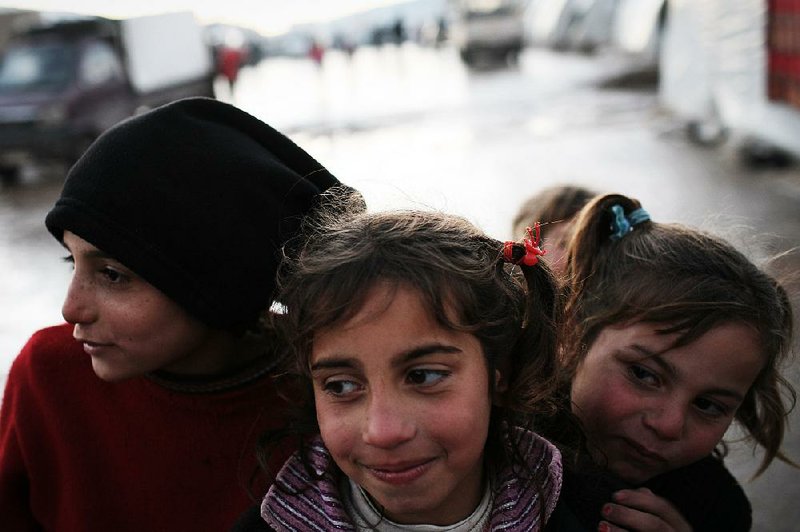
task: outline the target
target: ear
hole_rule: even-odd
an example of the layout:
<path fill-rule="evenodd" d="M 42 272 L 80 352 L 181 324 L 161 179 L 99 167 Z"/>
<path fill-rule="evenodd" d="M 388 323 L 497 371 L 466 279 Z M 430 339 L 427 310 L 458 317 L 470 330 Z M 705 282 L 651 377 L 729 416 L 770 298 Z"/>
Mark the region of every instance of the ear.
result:
<path fill-rule="evenodd" d="M 508 389 L 508 382 L 503 373 L 499 369 L 495 369 L 495 391 L 499 393 L 505 393 Z"/>

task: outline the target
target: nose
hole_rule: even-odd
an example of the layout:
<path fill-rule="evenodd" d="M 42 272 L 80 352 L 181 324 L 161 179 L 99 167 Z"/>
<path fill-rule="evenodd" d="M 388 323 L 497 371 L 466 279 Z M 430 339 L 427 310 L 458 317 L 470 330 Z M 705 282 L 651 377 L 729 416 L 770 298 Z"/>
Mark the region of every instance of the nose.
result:
<path fill-rule="evenodd" d="M 96 320 L 96 309 L 92 302 L 91 292 L 86 285 L 87 284 L 74 274 L 68 287 L 66 296 L 62 306 L 62 316 L 68 323 L 75 324 L 83 324 L 90 323 Z"/>
<path fill-rule="evenodd" d="M 643 419 L 644 425 L 657 434 L 659 438 L 666 440 L 679 440 L 684 433 L 686 421 L 686 410 L 680 402 L 676 401 L 660 403 L 644 411 Z"/>
<path fill-rule="evenodd" d="M 362 436 L 363 440 L 366 444 L 385 449 L 390 449 L 410 440 L 416 435 L 416 425 L 413 419 L 412 413 L 402 399 L 394 397 L 380 389 L 376 390 L 372 389 L 370 394 L 367 412 L 363 423 Z"/>

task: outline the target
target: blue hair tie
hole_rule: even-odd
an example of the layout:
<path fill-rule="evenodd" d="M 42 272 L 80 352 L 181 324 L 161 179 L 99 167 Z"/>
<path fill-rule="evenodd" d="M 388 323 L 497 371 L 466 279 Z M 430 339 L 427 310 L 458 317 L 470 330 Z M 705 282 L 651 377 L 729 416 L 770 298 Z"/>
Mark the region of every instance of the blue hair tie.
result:
<path fill-rule="evenodd" d="M 611 227 L 612 234 L 609 238 L 613 241 L 619 240 L 632 230 L 637 225 L 650 220 L 650 216 L 643 208 L 639 208 L 629 213 L 626 217 L 622 206 L 616 204 L 611 207 L 612 216 Z"/>

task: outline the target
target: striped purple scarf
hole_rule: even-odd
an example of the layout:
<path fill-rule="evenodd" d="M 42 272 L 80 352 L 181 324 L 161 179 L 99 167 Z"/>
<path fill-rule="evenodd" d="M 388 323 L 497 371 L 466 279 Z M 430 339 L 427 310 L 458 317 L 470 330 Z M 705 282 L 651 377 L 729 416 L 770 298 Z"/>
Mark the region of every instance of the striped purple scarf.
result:
<path fill-rule="evenodd" d="M 312 443 L 308 451 L 308 461 L 321 479 L 309 477 L 298 454 L 293 455 L 281 470 L 261 505 L 261 517 L 277 531 L 312 531 L 325 532 L 334 530 L 355 531 L 355 527 L 340 498 L 338 474 L 331 475 L 329 471 L 338 471 L 319 436 Z M 520 478 L 509 468 L 502 469 L 493 481 L 494 490 L 488 529 L 492 531 L 533 532 L 545 528 L 539 519 L 543 514 L 546 520 L 554 509 L 561 489 L 562 479 L 561 454 L 551 443 L 532 432 L 517 427 L 514 434 L 520 437 L 520 452 L 525 457 L 530 471 L 538 473 L 544 467 L 547 471 L 545 483 L 537 489 L 533 486 L 522 490 Z"/>

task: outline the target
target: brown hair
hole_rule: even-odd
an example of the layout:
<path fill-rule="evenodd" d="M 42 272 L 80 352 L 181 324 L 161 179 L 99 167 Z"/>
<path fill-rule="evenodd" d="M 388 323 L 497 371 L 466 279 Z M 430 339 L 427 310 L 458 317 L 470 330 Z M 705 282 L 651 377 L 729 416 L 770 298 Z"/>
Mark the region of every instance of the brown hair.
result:
<path fill-rule="evenodd" d="M 749 324 L 758 332 L 763 349 L 764 365 L 734 417 L 754 440 L 766 450 L 756 475 L 762 473 L 776 457 L 792 464 L 780 451 L 788 414 L 797 399 L 791 384 L 778 372 L 790 354 L 793 328 L 792 310 L 786 291 L 775 279 L 760 269 L 725 240 L 686 226 L 645 221 L 636 225 L 622 238 L 612 239 L 612 206 L 619 205 L 627 215 L 642 206 L 637 200 L 622 195 L 610 194 L 594 198 L 579 214 L 568 250 L 567 274 L 568 278 L 567 317 L 564 329 L 562 359 L 569 380 L 573 377 L 578 365 L 602 329 L 611 325 L 634 321 L 664 324 L 663 333 L 680 333 L 676 346 L 689 344 L 717 325 L 733 322 Z M 727 451 L 722 441 L 716 452 L 723 456 Z"/>

